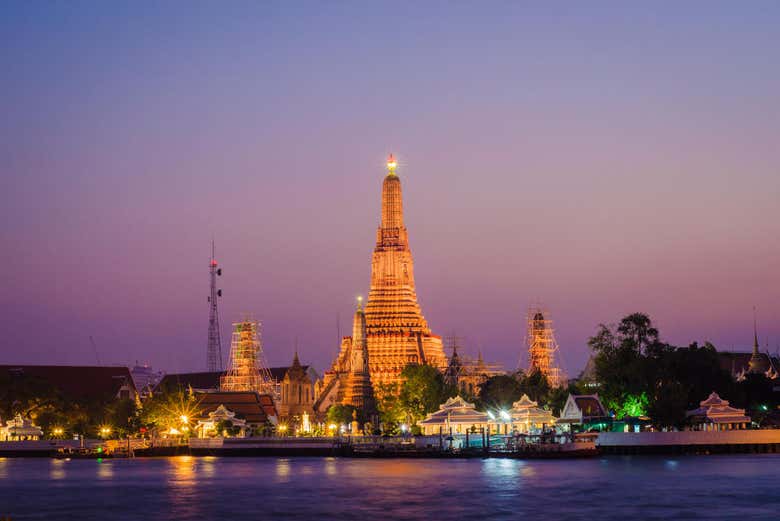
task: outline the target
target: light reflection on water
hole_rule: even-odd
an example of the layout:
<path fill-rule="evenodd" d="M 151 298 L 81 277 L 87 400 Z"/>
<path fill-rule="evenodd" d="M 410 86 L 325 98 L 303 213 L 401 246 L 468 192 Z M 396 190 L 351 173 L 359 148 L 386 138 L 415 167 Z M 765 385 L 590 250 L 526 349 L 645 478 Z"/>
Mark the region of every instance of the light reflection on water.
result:
<path fill-rule="evenodd" d="M 51 467 L 49 477 L 53 480 L 58 480 L 66 478 L 65 466 L 66 462 L 62 460 L 58 459 L 51 459 Z"/>
<path fill-rule="evenodd" d="M 104 480 L 110 480 L 114 477 L 113 470 L 112 460 L 98 460 L 97 467 L 97 475 L 99 479 Z"/>
<path fill-rule="evenodd" d="M 97 461 L 92 460 L 0 459 L 0 515 L 11 515 L 14 521 L 28 519 L 129 520 L 260 519 L 275 518 L 360 520 L 367 519 L 489 519 L 525 517 L 567 519 L 630 518 L 641 512 L 641 518 L 726 518 L 775 519 L 780 503 L 775 487 L 780 477 L 780 455 L 739 455 L 729 456 L 657 458 L 615 457 L 581 460 L 522 460 L 503 459 L 441 460 L 312 458 L 202 458 L 184 457 Z"/>

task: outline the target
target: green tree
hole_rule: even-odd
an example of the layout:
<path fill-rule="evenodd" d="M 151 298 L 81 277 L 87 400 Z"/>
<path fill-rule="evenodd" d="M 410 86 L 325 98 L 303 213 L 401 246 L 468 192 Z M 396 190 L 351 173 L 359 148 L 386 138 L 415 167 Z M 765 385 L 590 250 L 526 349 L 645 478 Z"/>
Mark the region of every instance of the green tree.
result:
<path fill-rule="evenodd" d="M 359 413 L 354 406 L 348 405 L 334 404 L 329 407 L 327 411 L 327 420 L 328 424 L 334 424 L 338 426 L 351 424 L 353 420 L 353 414 Z"/>
<path fill-rule="evenodd" d="M 199 402 L 192 391 L 178 387 L 173 387 L 158 392 L 143 402 L 141 411 L 138 420 L 139 426 L 143 426 L 161 433 L 174 428 L 179 430 L 183 427 L 184 419 L 189 423 L 200 414 L 200 407 Z"/>
<path fill-rule="evenodd" d="M 648 396 L 653 395 L 657 373 L 658 359 L 668 353 L 671 348 L 660 342 L 658 330 L 653 326 L 649 317 L 642 313 L 634 313 L 623 318 L 617 327 L 609 327 L 603 324 L 599 325 L 597 333 L 587 341 L 595 355 L 594 359 L 597 379 L 600 384 L 599 394 L 606 407 L 614 412 L 626 410 L 628 402 L 644 394 Z"/>
<path fill-rule="evenodd" d="M 411 424 L 415 424 L 429 413 L 437 410 L 447 397 L 447 387 L 440 372 L 432 366 L 412 364 L 405 367 L 401 374 L 402 382 L 398 400 L 401 412 L 409 419 Z"/>
<path fill-rule="evenodd" d="M 545 403 L 548 401 L 552 388 L 546 376 L 537 369 L 526 375 L 521 374 L 519 381 L 521 393 L 527 394 L 529 398 L 540 403 Z"/>
<path fill-rule="evenodd" d="M 381 426 L 377 426 L 376 434 L 380 430 L 387 434 L 396 434 L 399 424 L 404 420 L 398 397 L 400 390 L 399 386 L 394 383 L 379 383 L 374 389 L 377 410 Z"/>
<path fill-rule="evenodd" d="M 523 388 L 517 378 L 507 375 L 497 375 L 489 378 L 479 386 L 479 396 L 478 405 L 481 410 L 496 409 L 507 410 L 511 408 L 512 404 L 522 396 L 523 392 Z"/>

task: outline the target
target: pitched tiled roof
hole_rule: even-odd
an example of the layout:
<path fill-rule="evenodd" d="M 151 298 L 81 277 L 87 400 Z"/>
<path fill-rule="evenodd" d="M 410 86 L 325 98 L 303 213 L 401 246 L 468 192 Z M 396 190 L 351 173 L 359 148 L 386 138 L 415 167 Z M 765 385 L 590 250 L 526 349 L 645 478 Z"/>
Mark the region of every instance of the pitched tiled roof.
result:
<path fill-rule="evenodd" d="M 213 412 L 221 405 L 252 424 L 262 424 L 271 416 L 277 416 L 272 397 L 252 392 L 237 391 L 235 392 L 221 392 L 197 393 L 196 397 L 199 402 L 199 407 L 202 417 L 208 417 L 208 413 Z"/>
<path fill-rule="evenodd" d="M 165 375 L 158 384 L 156 389 L 162 389 L 174 386 L 185 388 L 191 387 L 195 390 L 214 390 L 219 389 L 220 377 L 226 373 L 222 371 L 214 372 L 174 373 Z M 271 367 L 269 370 L 273 379 L 277 382 L 282 381 L 289 367 Z M 308 371 L 309 367 L 308 365 L 301 366 L 304 371 Z"/>
<path fill-rule="evenodd" d="M 116 396 L 122 386 L 127 385 L 135 394 L 135 387 L 129 369 L 125 367 L 99 366 L 66 366 L 44 365 L 0 365 L 0 375 L 14 377 L 29 377 L 45 381 L 61 391 L 65 396 L 73 398 L 112 398 Z"/>
<path fill-rule="evenodd" d="M 599 400 L 595 396 L 582 395 L 580 396 L 574 396 L 575 403 L 582 413 L 583 418 L 590 417 L 605 417 L 607 414 Z"/>

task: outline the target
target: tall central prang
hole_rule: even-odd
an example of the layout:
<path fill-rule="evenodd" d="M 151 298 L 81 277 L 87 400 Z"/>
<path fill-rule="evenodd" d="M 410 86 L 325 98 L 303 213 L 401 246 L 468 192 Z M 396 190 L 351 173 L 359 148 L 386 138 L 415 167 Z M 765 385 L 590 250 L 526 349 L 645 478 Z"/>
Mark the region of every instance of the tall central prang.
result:
<path fill-rule="evenodd" d="M 404 367 L 411 363 L 427 363 L 443 370 L 447 364 L 442 345 L 441 338 L 432 334 L 418 304 L 414 277 L 413 260 L 409 245 L 407 229 L 404 225 L 401 181 L 396 173 L 397 163 L 391 154 L 387 163 L 387 172 L 382 187 L 381 223 L 377 231 L 377 238 L 372 260 L 371 285 L 365 310 L 371 378 L 374 385 L 397 382 Z"/>
<path fill-rule="evenodd" d="M 361 403 L 367 403 L 370 397 L 357 398 L 355 390 L 366 386 L 356 386 L 353 382 L 362 379 L 361 371 L 366 363 L 356 350 L 365 349 L 371 386 L 374 396 L 383 394 L 384 390 L 378 388 L 387 384 L 401 384 L 401 371 L 409 364 L 429 364 L 442 371 L 447 368 L 447 359 L 443 350 L 441 337 L 432 334 L 418 304 L 414 279 L 412 257 L 408 242 L 408 233 L 403 221 L 401 182 L 396 173 L 397 163 L 391 154 L 387 163 L 387 174 L 383 181 L 381 219 L 372 259 L 370 290 L 365 310 L 359 309 L 355 319 L 365 326 L 365 338 L 344 337 L 341 342 L 340 351 L 330 370 L 324 374 L 323 390 L 315 404 L 315 409 L 323 411 L 331 404 L 336 403 L 361 407 Z M 354 358 L 361 360 L 360 365 L 353 362 Z"/>

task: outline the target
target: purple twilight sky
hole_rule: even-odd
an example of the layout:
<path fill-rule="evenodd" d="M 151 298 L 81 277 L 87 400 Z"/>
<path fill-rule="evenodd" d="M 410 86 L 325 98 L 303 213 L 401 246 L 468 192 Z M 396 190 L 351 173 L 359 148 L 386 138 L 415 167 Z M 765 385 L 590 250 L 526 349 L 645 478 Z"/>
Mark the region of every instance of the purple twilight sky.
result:
<path fill-rule="evenodd" d="M 435 2 L 228 2 L 4 2 L 0 8 L 0 223 L 4 283 L 0 298 L 1 363 L 95 364 L 89 335 L 94 336 L 102 363 L 133 364 L 135 359 L 172 372 L 205 369 L 209 243 L 214 236 L 221 266 L 223 341 L 229 343 L 228 324 L 248 312 L 263 322 L 266 356 L 273 366 L 290 362 L 296 337 L 302 360 L 323 371 L 337 352 L 337 316 L 346 335 L 356 294 L 366 294 L 387 152 L 397 155 L 421 307 L 435 334 L 463 336 L 467 352 L 515 368 L 523 352 L 525 310 L 538 300 L 552 313 L 566 371 L 576 376 L 587 358 L 586 342 L 599 322 L 613 322 L 635 310 L 649 313 L 669 343 L 710 340 L 722 348 L 750 349 L 754 304 L 762 349 L 777 350 L 780 338 L 780 2 L 589 3 Z"/>

